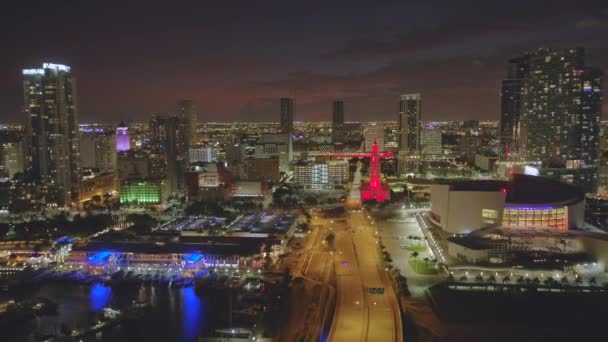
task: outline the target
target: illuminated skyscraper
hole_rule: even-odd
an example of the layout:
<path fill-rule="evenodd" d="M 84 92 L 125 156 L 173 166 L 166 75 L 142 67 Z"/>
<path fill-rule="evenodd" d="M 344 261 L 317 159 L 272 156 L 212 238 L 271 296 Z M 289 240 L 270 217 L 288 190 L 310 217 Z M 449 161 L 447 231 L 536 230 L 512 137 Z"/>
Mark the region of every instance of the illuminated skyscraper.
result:
<path fill-rule="evenodd" d="M 192 100 L 181 100 L 178 104 L 179 113 L 184 122 L 185 132 L 184 134 L 186 147 L 187 148 L 196 144 L 197 140 L 196 136 L 197 134 L 197 109 Z"/>
<path fill-rule="evenodd" d="M 187 152 L 186 143 L 186 126 L 183 118 L 175 116 L 162 117 L 154 115 L 150 122 L 151 141 L 153 154 L 156 155 L 155 159 L 164 164 L 165 168 L 154 172 L 154 177 L 163 177 L 165 174 L 167 178 L 167 194 L 174 194 L 179 193 L 185 190 L 185 177 Z"/>
<path fill-rule="evenodd" d="M 334 101 L 332 105 L 333 110 L 332 117 L 332 143 L 343 143 L 345 138 L 344 125 L 344 101 Z"/>
<path fill-rule="evenodd" d="M 399 145 L 398 164 L 399 173 L 413 172 L 417 172 L 419 164 L 420 153 L 421 121 L 421 98 L 420 94 L 409 94 L 400 96 L 398 123 L 399 140 L 398 145 Z"/>
<path fill-rule="evenodd" d="M 500 131 L 499 136 L 501 149 L 500 154 L 507 157 L 512 154 L 518 152 L 519 144 L 520 121 L 522 116 L 522 106 L 523 86 L 529 74 L 530 66 L 530 59 L 528 54 L 523 56 L 509 60 L 507 79 L 503 80 L 501 86 L 501 106 Z"/>
<path fill-rule="evenodd" d="M 80 153 L 78 115 L 76 100 L 76 85 L 69 66 L 58 64 L 44 63 L 42 68 L 28 69 L 23 69 L 24 104 L 26 120 L 26 128 L 24 140 L 25 146 L 25 163 L 29 176 L 35 181 L 53 188 L 54 198 L 60 205 L 78 200 L 81 180 Z"/>
<path fill-rule="evenodd" d="M 421 109 L 421 99 L 420 94 L 409 94 L 407 95 L 401 95 L 400 100 L 398 127 L 399 133 L 399 150 L 413 154 L 419 153 L 420 147 L 420 135 L 421 127 L 420 123 Z"/>
<path fill-rule="evenodd" d="M 544 166 L 563 164 L 563 166 L 574 167 L 573 165 L 593 165 L 598 158 L 599 124 L 602 103 L 601 92 L 601 72 L 597 69 L 585 67 L 585 57 L 583 48 L 573 48 L 557 50 L 540 49 L 530 54 L 529 76 L 523 82 L 521 133 L 521 151 L 528 161 L 542 162 Z"/>
<path fill-rule="evenodd" d="M 294 132 L 293 126 L 294 116 L 294 103 L 293 99 L 289 98 L 280 98 L 280 133 L 288 133 L 293 134 Z"/>
<path fill-rule="evenodd" d="M 130 149 L 130 136 L 128 130 L 128 126 L 121 122 L 117 128 L 116 131 L 116 151 L 120 152 L 129 151 Z"/>

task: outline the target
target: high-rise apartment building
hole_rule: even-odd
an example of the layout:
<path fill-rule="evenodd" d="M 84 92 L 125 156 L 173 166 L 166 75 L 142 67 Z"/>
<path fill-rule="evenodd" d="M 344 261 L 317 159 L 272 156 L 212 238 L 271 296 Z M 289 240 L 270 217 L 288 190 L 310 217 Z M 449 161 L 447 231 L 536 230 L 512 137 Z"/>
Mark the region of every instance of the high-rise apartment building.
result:
<path fill-rule="evenodd" d="M 366 126 L 364 135 L 365 145 L 364 150 L 367 152 L 371 152 L 374 144 L 377 144 L 379 151 L 384 151 L 384 124 L 380 123 L 371 123 Z"/>
<path fill-rule="evenodd" d="M 585 57 L 583 48 L 557 50 L 541 49 L 529 54 L 529 75 L 523 82 L 522 111 L 520 138 L 520 150 L 527 160 L 541 162 L 546 165 L 571 163 L 593 164 L 597 160 L 599 143 L 599 122 L 601 111 L 601 72 L 597 69 L 585 67 Z"/>
<path fill-rule="evenodd" d="M 332 141 L 335 145 L 335 143 L 344 143 L 345 138 L 344 125 L 344 101 L 334 101 L 332 105 L 333 112 L 332 113 Z"/>
<path fill-rule="evenodd" d="M 499 132 L 500 146 L 500 155 L 507 157 L 513 154 L 517 154 L 519 149 L 520 128 L 520 121 L 522 117 L 524 84 L 529 75 L 530 69 L 530 55 L 526 55 L 519 57 L 510 59 L 508 63 L 507 78 L 501 82 L 501 115 Z"/>
<path fill-rule="evenodd" d="M 417 172 L 419 168 L 420 153 L 421 123 L 421 98 L 420 94 L 408 94 L 401 95 L 399 104 L 398 127 L 398 133 L 399 139 L 398 144 L 399 148 L 398 159 L 398 172 L 402 173 Z"/>
<path fill-rule="evenodd" d="M 197 109 L 192 100 L 181 100 L 178 104 L 179 113 L 184 122 L 185 130 L 185 142 L 187 147 L 194 146 L 197 142 Z"/>
<path fill-rule="evenodd" d="M 420 94 L 409 94 L 407 95 L 401 95 L 400 102 L 398 123 L 399 137 L 399 150 L 415 154 L 419 153 L 420 147 L 420 136 L 421 126 L 420 122 L 421 110 L 421 98 Z"/>
<path fill-rule="evenodd" d="M 115 143 L 116 151 L 120 152 L 129 151 L 131 148 L 131 144 L 128 126 L 122 122 L 121 122 L 116 129 L 116 141 Z"/>
<path fill-rule="evenodd" d="M 166 186 L 168 194 L 173 194 L 181 192 L 185 190 L 185 179 L 187 148 L 186 126 L 182 118 L 175 116 L 162 117 L 160 116 L 155 116 L 150 120 L 151 143 L 153 153 L 159 157 L 152 158 L 160 162 L 164 161 L 167 179 Z M 156 177 L 162 177 L 162 169 L 157 172 L 153 172 Z"/>
<path fill-rule="evenodd" d="M 294 120 L 294 103 L 293 99 L 289 98 L 280 98 L 280 133 L 286 133 L 293 134 L 294 132 L 293 124 Z"/>
<path fill-rule="evenodd" d="M 501 155 L 517 153 L 520 158 L 541 167 L 541 175 L 553 176 L 564 181 L 581 185 L 587 191 L 593 191 L 595 175 L 594 171 L 599 152 L 599 125 L 602 103 L 602 73 L 599 69 L 587 67 L 585 63 L 585 51 L 581 48 L 569 48 L 560 50 L 540 49 L 509 61 L 508 78 L 502 82 L 502 109 L 500 127 Z"/>
<path fill-rule="evenodd" d="M 26 129 L 24 138 L 25 152 L 25 163 L 28 174 L 33 181 L 40 182 L 53 188 L 54 200 L 60 205 L 78 201 L 81 177 L 78 114 L 76 98 L 76 85 L 69 66 L 58 64 L 44 63 L 41 68 L 23 70 L 24 107 L 25 113 Z"/>
<path fill-rule="evenodd" d="M 186 168 L 185 161 L 185 156 L 186 152 L 185 148 L 187 139 L 186 134 L 187 131 L 186 126 L 181 118 L 175 117 L 168 117 L 165 126 L 167 141 L 166 139 L 167 181 L 167 189 L 169 194 L 173 194 L 181 192 L 185 189 L 185 172 Z"/>
<path fill-rule="evenodd" d="M 88 132 L 86 133 L 82 133 L 80 140 L 81 146 L 81 166 L 84 168 L 95 168 L 102 172 L 117 172 L 117 148 L 116 143 L 120 140 L 110 132 Z"/>
<path fill-rule="evenodd" d="M 421 132 L 421 155 L 442 155 L 442 134 L 441 130 L 437 129 L 426 129 Z"/>

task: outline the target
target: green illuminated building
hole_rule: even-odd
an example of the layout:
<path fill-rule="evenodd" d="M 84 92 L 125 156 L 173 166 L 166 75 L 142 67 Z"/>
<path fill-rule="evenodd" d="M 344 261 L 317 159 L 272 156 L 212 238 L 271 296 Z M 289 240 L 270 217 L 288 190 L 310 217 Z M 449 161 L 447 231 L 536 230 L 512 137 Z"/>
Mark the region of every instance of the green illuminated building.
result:
<path fill-rule="evenodd" d="M 128 180 L 121 186 L 120 197 L 120 201 L 121 205 L 137 205 L 160 204 L 162 201 L 162 182 L 155 180 Z"/>

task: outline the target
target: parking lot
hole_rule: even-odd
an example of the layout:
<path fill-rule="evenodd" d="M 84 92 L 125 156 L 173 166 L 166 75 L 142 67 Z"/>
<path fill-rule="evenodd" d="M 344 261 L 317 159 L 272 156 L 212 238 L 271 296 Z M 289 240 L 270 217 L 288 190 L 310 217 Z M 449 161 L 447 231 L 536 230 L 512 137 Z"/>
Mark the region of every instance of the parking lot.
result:
<path fill-rule="evenodd" d="M 190 217 L 179 218 L 164 224 L 156 229 L 163 231 L 173 231 L 177 232 L 182 231 L 187 231 L 202 232 L 211 229 L 220 229 L 224 227 L 226 219 L 225 218 L 206 216 L 194 216 Z"/>
<path fill-rule="evenodd" d="M 249 213 L 244 215 L 227 228 L 231 231 L 238 232 L 264 233 L 285 232 L 294 224 L 298 216 L 297 214 L 286 212 L 270 212 L 267 211 L 259 213 Z"/>

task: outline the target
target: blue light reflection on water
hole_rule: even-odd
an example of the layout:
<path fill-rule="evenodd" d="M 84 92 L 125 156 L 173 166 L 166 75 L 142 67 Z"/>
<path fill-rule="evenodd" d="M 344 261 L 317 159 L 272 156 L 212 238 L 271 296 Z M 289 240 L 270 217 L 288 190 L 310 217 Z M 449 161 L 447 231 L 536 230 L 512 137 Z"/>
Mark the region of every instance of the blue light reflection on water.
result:
<path fill-rule="evenodd" d="M 109 304 L 111 296 L 112 291 L 110 287 L 100 284 L 96 284 L 91 286 L 89 294 L 89 306 L 90 310 L 96 312 L 100 311 Z"/>
<path fill-rule="evenodd" d="M 197 296 L 193 287 L 185 287 L 182 291 L 182 330 L 184 341 L 196 341 L 201 331 L 201 325 L 204 320 L 204 304 L 203 299 Z"/>

